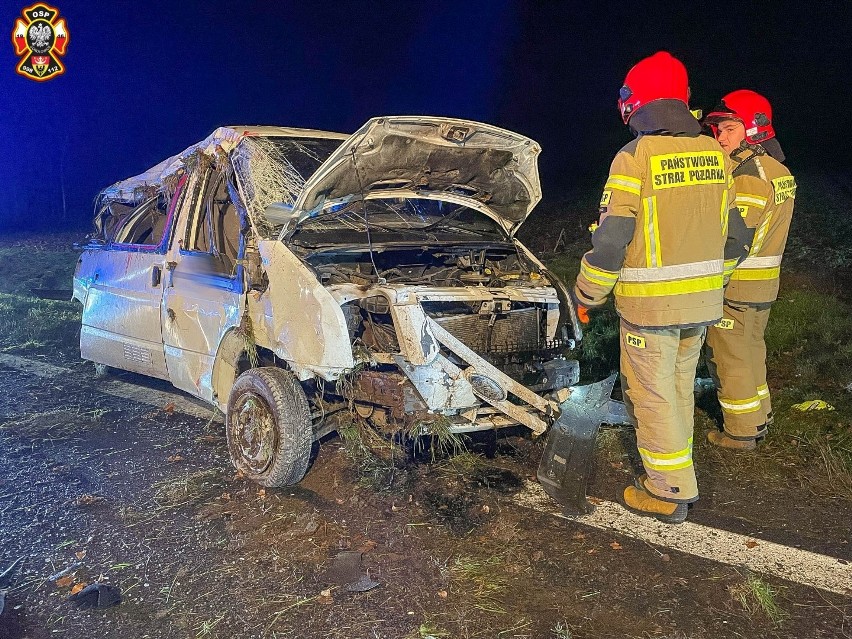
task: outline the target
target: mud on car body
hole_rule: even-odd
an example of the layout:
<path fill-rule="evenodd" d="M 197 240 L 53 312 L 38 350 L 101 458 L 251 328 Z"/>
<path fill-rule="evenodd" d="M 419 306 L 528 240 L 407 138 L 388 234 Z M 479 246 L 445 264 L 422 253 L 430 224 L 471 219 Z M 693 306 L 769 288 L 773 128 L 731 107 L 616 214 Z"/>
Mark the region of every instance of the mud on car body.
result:
<path fill-rule="evenodd" d="M 539 435 L 563 415 L 572 395 L 605 412 L 610 409 L 608 387 L 572 392 L 579 378 L 579 364 L 569 356 L 582 334 L 566 289 L 514 236 L 541 196 L 537 168 L 538 145 L 528 138 L 484 124 L 445 118 L 396 116 L 371 120 L 352 136 L 319 131 L 265 127 L 221 127 L 208 138 L 141 175 L 107 187 L 96 200 L 96 235 L 83 252 L 74 278 L 74 296 L 83 304 L 81 354 L 85 360 L 169 380 L 177 387 L 218 407 L 225 415 L 229 449 L 233 464 L 262 485 L 273 486 L 297 483 L 307 471 L 312 442 L 335 428 L 332 413 L 352 408 L 382 431 L 430 432 L 430 424 L 462 433 L 522 424 Z M 559 469 L 547 471 L 559 484 Z"/>

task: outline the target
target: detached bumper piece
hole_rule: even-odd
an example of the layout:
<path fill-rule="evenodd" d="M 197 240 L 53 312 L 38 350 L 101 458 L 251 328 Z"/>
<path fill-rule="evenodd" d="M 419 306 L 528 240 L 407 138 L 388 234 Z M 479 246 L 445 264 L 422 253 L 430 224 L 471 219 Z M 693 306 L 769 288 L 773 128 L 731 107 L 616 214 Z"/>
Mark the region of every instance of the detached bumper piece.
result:
<path fill-rule="evenodd" d="M 560 404 L 561 413 L 548 433 L 542 458 L 537 474 L 537 478 L 547 493 L 563 507 L 566 515 L 583 515 L 592 512 L 593 507 L 586 498 L 587 485 L 593 469 L 597 435 L 601 424 L 629 424 L 624 404 L 610 398 L 617 374 L 613 375 L 597 383 L 572 388 L 570 397 Z"/>

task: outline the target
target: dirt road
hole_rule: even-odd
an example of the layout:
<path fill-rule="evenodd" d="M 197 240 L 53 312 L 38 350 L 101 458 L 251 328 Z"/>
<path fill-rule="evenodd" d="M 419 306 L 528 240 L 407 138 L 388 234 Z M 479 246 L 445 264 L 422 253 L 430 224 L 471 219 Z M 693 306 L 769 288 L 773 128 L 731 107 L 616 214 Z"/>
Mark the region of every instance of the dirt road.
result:
<path fill-rule="evenodd" d="M 532 483 L 541 445 L 517 434 L 499 439 L 495 458 L 466 454 L 454 459 L 396 465 L 392 473 L 368 484 L 336 435 L 323 441 L 308 477 L 296 489 L 264 490 L 236 475 L 228 460 L 222 424 L 189 400 L 171 401 L 171 386 L 131 375 L 96 380 L 90 366 L 70 360 L 60 369 L 32 366 L 8 355 L 0 364 L 0 556 L 6 565 L 19 555 L 27 558 L 0 619 L 0 637 L 414 637 L 850 637 L 852 595 L 843 593 L 852 555 L 849 544 L 852 506 L 848 500 L 801 489 L 800 471 L 748 473 L 761 462 L 756 454 L 751 463 L 699 445 L 696 453 L 702 497 L 690 514 L 691 533 L 642 532 L 627 519 L 615 525 L 609 500 L 632 476 L 625 430 L 605 433 L 592 494 L 604 501 L 590 521 L 560 519 Z M 77 583 L 105 582 L 122 589 L 123 604 L 109 609 L 78 610 L 65 601 Z M 348 585 L 365 576 L 379 585 L 365 592 L 348 592 Z"/>

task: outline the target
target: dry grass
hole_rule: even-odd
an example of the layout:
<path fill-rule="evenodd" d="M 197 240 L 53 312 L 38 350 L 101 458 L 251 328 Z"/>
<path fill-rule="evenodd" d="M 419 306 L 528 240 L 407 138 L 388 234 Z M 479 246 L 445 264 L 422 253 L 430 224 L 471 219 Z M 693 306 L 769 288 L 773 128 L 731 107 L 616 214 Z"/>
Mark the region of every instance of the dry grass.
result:
<path fill-rule="evenodd" d="M 404 451 L 392 441 L 384 437 L 365 424 L 353 424 L 338 428 L 338 433 L 343 443 L 347 456 L 354 466 L 360 485 L 379 491 L 389 490 L 393 486 L 405 457 Z"/>
<path fill-rule="evenodd" d="M 452 423 L 447 417 L 441 417 L 429 422 L 420 422 L 413 425 L 405 435 L 413 441 L 414 455 L 419 455 L 427 449 L 430 453 L 432 463 L 441 458 L 445 458 L 463 453 L 467 451 L 464 435 L 451 431 Z"/>
<path fill-rule="evenodd" d="M 67 439 L 84 434 L 88 430 L 101 423 L 103 418 L 109 411 L 104 409 L 96 408 L 85 410 L 80 408 L 68 409 L 60 408 L 38 413 L 32 413 L 18 419 L 8 421 L 0 425 L 0 429 L 13 430 L 16 434 L 32 439 Z"/>
<path fill-rule="evenodd" d="M 476 558 L 471 556 L 459 556 L 447 569 L 451 589 L 469 598 L 474 608 L 491 613 L 502 614 L 506 612 L 499 599 L 506 591 L 508 587 L 508 580 L 502 570 L 504 562 L 503 558 L 499 556 L 493 556 L 483 559 Z"/>
<path fill-rule="evenodd" d="M 209 482 L 219 477 L 221 471 L 217 469 L 207 469 L 155 482 L 152 486 L 154 493 L 153 499 L 158 506 L 165 508 L 173 508 L 196 501 L 202 497 Z"/>
<path fill-rule="evenodd" d="M 441 472 L 449 473 L 462 476 L 469 476 L 484 470 L 486 466 L 485 461 L 481 455 L 469 451 L 465 451 L 451 456 L 443 462 L 438 465 L 437 470 Z"/>
<path fill-rule="evenodd" d="M 777 601 L 778 591 L 756 574 L 748 574 L 743 582 L 734 586 L 729 589 L 732 596 L 742 607 L 745 611 L 752 615 L 762 614 L 776 626 L 780 626 L 787 615 L 780 607 Z"/>

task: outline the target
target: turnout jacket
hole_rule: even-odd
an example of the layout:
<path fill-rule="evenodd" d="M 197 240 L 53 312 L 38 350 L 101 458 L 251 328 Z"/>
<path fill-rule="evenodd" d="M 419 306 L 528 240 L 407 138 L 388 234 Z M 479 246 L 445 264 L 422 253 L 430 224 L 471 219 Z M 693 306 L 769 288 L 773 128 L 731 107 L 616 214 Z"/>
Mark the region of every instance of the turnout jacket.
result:
<path fill-rule="evenodd" d="M 776 300 L 779 288 L 780 267 L 793 212 L 796 189 L 795 179 L 783 164 L 769 155 L 753 155 L 737 165 L 733 174 L 737 193 L 735 203 L 747 227 L 753 229 L 754 237 L 748 257 L 734 271 L 725 293 L 725 300 L 753 305 L 769 304 Z"/>
<path fill-rule="evenodd" d="M 601 306 L 612 291 L 617 311 L 627 323 L 651 329 L 710 325 L 722 318 L 723 288 L 726 279 L 749 250 L 751 236 L 735 206 L 736 193 L 732 173 L 734 165 L 715 139 L 700 134 L 700 125 L 681 102 L 664 100 L 646 105 L 631 118 L 630 125 L 639 136 L 620 150 L 612 163 L 600 204 L 600 220 L 592 238 L 593 248 L 583 256 L 580 270 L 573 293 L 579 303 L 588 307 Z"/>

